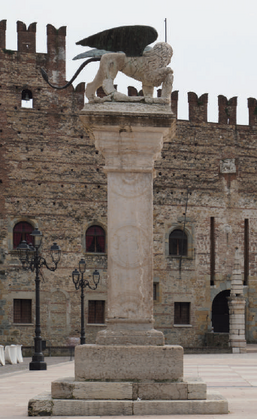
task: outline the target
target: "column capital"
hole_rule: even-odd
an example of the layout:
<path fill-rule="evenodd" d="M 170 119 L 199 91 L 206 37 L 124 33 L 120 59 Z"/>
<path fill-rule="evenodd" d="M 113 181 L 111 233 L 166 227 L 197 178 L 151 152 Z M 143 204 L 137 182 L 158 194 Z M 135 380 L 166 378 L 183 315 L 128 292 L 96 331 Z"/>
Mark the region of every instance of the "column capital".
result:
<path fill-rule="evenodd" d="M 123 172 L 152 172 L 155 160 L 160 157 L 160 154 L 164 141 L 174 136 L 175 131 L 176 119 L 169 106 L 163 105 L 135 104 L 133 103 L 116 103 L 94 104 L 90 104 L 86 105 L 81 113 L 80 118 L 85 127 L 88 131 L 90 136 L 95 142 L 95 147 L 105 156 L 105 168 L 106 172 L 116 171 Z"/>

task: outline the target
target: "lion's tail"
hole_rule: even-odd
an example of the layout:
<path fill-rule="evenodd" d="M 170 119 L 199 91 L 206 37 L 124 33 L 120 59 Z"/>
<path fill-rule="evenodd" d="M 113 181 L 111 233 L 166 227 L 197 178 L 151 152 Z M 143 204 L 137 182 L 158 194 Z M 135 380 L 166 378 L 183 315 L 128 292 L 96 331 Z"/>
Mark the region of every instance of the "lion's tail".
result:
<path fill-rule="evenodd" d="M 60 86 L 56 86 L 50 83 L 49 80 L 48 76 L 45 70 L 41 68 L 40 70 L 43 78 L 52 88 L 60 90 L 64 89 L 71 85 L 73 82 L 84 68 L 86 65 L 92 62 L 96 61 L 100 61 L 101 57 L 94 57 L 87 60 L 83 63 L 81 65 L 75 73 L 74 75 L 68 83 L 63 86 L 59 87 Z"/>

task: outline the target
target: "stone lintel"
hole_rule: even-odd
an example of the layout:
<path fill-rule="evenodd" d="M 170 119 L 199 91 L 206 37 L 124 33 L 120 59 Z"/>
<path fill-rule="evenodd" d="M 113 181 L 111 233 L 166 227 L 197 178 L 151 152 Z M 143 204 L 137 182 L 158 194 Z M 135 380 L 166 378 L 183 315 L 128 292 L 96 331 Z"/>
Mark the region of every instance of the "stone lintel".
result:
<path fill-rule="evenodd" d="M 116 380 L 114 381 L 124 380 L 128 381 L 132 380 L 153 380 L 157 381 L 170 380 L 182 380 L 183 374 L 183 348 L 180 346 L 150 346 L 130 345 L 126 346 L 90 345 L 80 345 L 75 348 L 75 381 L 96 380 Z"/>

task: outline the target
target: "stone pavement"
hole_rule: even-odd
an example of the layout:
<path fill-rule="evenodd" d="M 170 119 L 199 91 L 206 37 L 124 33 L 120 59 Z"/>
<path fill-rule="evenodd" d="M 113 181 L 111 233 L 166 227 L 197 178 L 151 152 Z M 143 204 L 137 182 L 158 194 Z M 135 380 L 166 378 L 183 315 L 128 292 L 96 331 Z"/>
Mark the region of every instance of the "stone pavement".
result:
<path fill-rule="evenodd" d="M 200 377 L 206 382 L 209 389 L 213 391 L 216 390 L 228 399 L 229 409 L 228 419 L 257 419 L 257 357 L 256 346 L 248 346 L 248 350 L 246 354 L 210 354 L 184 355 L 184 377 Z M 70 357 L 62 358 L 53 358 L 45 358 L 48 365 L 47 371 L 28 371 L 28 364 L 31 359 L 26 357 L 24 364 L 16 365 L 7 365 L 0 368 L 0 418 L 6 419 L 9 418 L 15 419 L 27 417 L 27 405 L 29 399 L 45 391 L 50 392 L 50 386 L 52 381 L 60 378 L 70 377 L 74 376 L 74 361 L 70 361 Z M 186 418 L 195 419 L 200 417 L 193 414 L 189 416 L 181 415 L 173 415 L 171 419 L 181 419 Z M 201 419 L 220 419 L 222 415 L 201 415 Z M 167 416 L 160 416 L 159 419 L 167 419 Z M 57 418 L 59 419 L 64 418 L 64 416 Z M 76 417 L 68 417 L 71 419 Z"/>

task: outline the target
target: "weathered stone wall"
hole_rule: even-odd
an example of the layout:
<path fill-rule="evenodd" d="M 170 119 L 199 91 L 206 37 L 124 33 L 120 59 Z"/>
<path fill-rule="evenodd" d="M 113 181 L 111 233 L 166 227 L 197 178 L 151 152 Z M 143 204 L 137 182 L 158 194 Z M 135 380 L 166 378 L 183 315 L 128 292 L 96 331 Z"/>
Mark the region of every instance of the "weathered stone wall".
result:
<path fill-rule="evenodd" d="M 51 89 L 42 78 L 39 68 L 44 67 L 52 82 L 61 85 L 65 82 L 65 28 L 55 29 L 49 24 L 47 30 L 48 53 L 44 54 L 36 53 L 34 48 L 35 24 L 30 25 L 28 31 L 22 22 L 18 23 L 18 51 L 5 51 L 5 20 L 0 25 L 0 253 L 0 344 L 19 342 L 26 346 L 33 344 L 35 303 L 35 291 L 34 274 L 21 269 L 12 241 L 13 226 L 20 221 L 28 221 L 44 233 L 43 255 L 50 259 L 48 251 L 54 240 L 62 247 L 62 259 L 55 273 L 42 269 L 41 294 L 41 320 L 42 338 L 47 340 L 47 345 L 56 346 L 65 345 L 67 336 L 80 336 L 80 292 L 75 290 L 71 276 L 81 257 L 85 257 L 89 275 L 98 268 L 101 278 L 97 291 L 86 290 L 85 319 L 87 319 L 87 299 L 106 300 L 107 272 L 107 254 L 85 254 L 85 233 L 88 226 L 98 223 L 107 231 L 107 192 L 106 177 L 103 171 L 104 160 L 87 135 L 78 117 L 84 102 L 84 83 L 61 91 Z M 177 136 L 164 144 L 161 160 L 157 161 L 154 188 L 154 281 L 159 283 L 159 298 L 154 304 L 155 327 L 163 331 L 167 342 L 191 347 L 204 346 L 206 332 L 211 331 L 211 312 L 213 299 L 221 291 L 229 289 L 234 261 L 235 247 L 239 248 L 243 273 L 244 237 L 244 220 L 249 219 L 249 282 L 243 289 L 246 300 L 246 338 L 252 342 L 257 342 L 257 303 L 256 299 L 257 285 L 256 262 L 257 217 L 256 158 L 257 135 L 255 112 L 256 100 L 252 98 L 248 102 L 251 126 L 236 126 L 236 99 L 219 98 L 220 124 L 207 123 L 207 94 L 198 97 L 190 91 L 189 98 L 189 121 L 177 120 Z M 168 256 L 168 234 L 174 227 L 185 228 L 189 244 L 188 257 L 179 258 Z M 28 325 L 13 324 L 13 298 L 32 298 L 33 323 Z M 174 302 L 191 302 L 190 325 L 174 325 Z M 215 217 L 215 285 L 210 287 L 210 217 Z M 30 89 L 33 95 L 33 109 L 21 108 L 21 94 L 24 89 Z M 86 325 L 87 343 L 93 343 L 97 332 L 105 326 Z M 235 171 L 222 173 L 221 166 L 226 158 L 235 165 Z M 178 93 L 172 92 L 172 108 L 176 113 Z M 230 111 L 230 118 L 225 117 Z"/>
<path fill-rule="evenodd" d="M 1 219 L 1 286 L 0 310 L 1 328 L 1 343 L 20 341 L 24 345 L 33 345 L 34 325 L 13 325 L 13 298 L 31 298 L 33 302 L 32 310 L 35 314 L 35 294 L 34 273 L 21 271 L 17 255 L 17 251 L 13 250 L 12 231 L 15 224 L 23 220 L 28 221 L 44 233 L 43 254 L 50 258 L 48 250 L 55 240 L 62 247 L 62 259 L 57 271 L 52 273 L 42 268 L 41 295 L 41 316 L 42 336 L 52 345 L 65 345 L 67 336 L 79 336 L 80 326 L 80 293 L 76 291 L 70 275 L 84 254 L 85 242 L 82 238 L 89 223 L 99 222 L 106 228 L 106 180 L 102 171 L 103 159 L 98 153 L 82 128 L 78 115 L 84 103 L 84 82 L 74 90 L 72 86 L 65 91 L 54 91 L 43 81 L 39 68 L 44 67 L 49 75 L 53 75 L 53 82 L 61 84 L 65 81 L 65 27 L 58 31 L 48 24 L 48 54 L 24 52 L 23 36 L 28 43 L 32 34 L 25 30 L 22 23 L 18 21 L 19 51 L 0 50 L 1 108 L 0 118 L 1 126 L 1 155 L 1 199 L 0 203 Z M 91 274 L 96 267 L 101 273 L 101 286 L 98 292 L 87 291 L 87 299 L 106 299 L 106 255 L 92 256 L 87 255 L 87 275 Z M 32 90 L 33 96 L 33 109 L 21 108 L 21 93 L 24 88 Z M 88 341 L 93 341 L 96 331 L 101 326 L 88 326 Z M 84 314 L 87 318 L 87 300 Z"/>
<path fill-rule="evenodd" d="M 235 126 L 185 121 L 177 121 L 177 137 L 171 142 L 164 145 L 161 162 L 155 166 L 157 174 L 154 190 L 155 203 L 154 212 L 154 256 L 155 276 L 159 278 L 161 286 L 161 303 L 155 304 L 156 316 L 156 326 L 164 331 L 168 340 L 188 346 L 202 344 L 207 330 L 211 325 L 211 307 L 213 298 L 220 291 L 230 287 L 230 280 L 234 263 L 235 246 L 239 247 L 243 273 L 244 237 L 244 220 L 249 218 L 250 228 L 250 241 L 249 245 L 250 261 L 250 270 L 249 287 L 244 287 L 248 297 L 248 306 L 247 319 L 249 340 L 255 340 L 256 307 L 250 295 L 256 294 L 256 269 L 255 265 L 256 253 L 255 243 L 256 239 L 256 189 L 254 185 L 256 177 L 255 159 L 256 141 L 256 127 Z M 192 238 L 192 253 L 187 259 L 183 258 L 181 272 L 179 270 L 179 259 L 165 255 L 165 248 L 169 230 L 174 226 L 183 228 L 184 220 L 186 230 Z M 191 328 L 173 327 L 173 306 L 174 301 L 189 301 L 192 307 Z M 215 217 L 216 266 L 214 287 L 210 287 L 210 217 Z M 235 159 L 237 173 L 221 174 L 220 162 L 225 159 Z M 185 220 L 186 200 L 187 204 L 186 222 Z"/>

